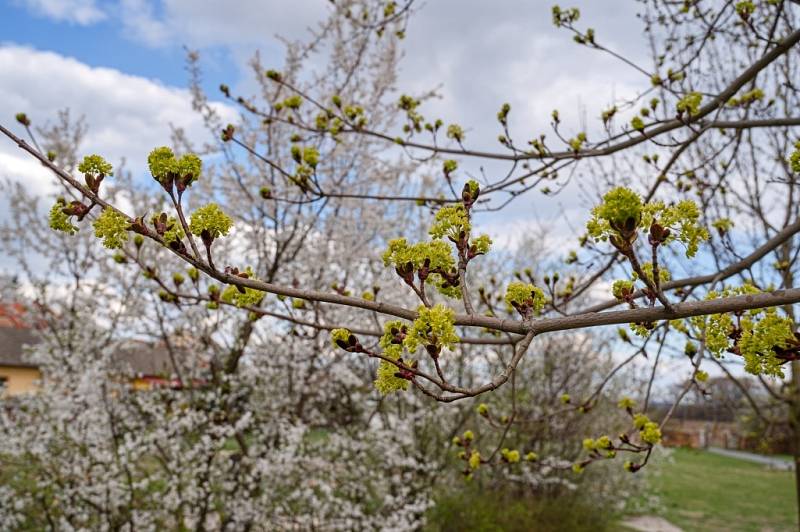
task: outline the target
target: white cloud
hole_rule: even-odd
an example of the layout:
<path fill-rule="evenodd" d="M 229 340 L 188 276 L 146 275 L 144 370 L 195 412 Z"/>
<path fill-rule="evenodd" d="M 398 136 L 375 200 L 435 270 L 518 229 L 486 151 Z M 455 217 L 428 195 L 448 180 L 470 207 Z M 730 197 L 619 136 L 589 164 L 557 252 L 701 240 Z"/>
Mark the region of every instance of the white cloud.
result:
<path fill-rule="evenodd" d="M 0 71 L 5 73 L 0 80 L 0 96 L 6 115 L 0 118 L 6 124 L 11 124 L 15 112 L 24 112 L 38 124 L 54 118 L 58 110 L 69 107 L 73 116 L 85 116 L 89 130 L 82 147 L 85 152 L 101 154 L 114 164 L 125 158 L 134 172 L 144 172 L 147 153 L 155 146 L 168 144 L 170 140 L 170 125 L 185 129 L 190 140 L 201 142 L 209 138 L 198 114 L 191 109 L 190 95 L 187 90 L 166 86 L 155 80 L 125 74 L 114 69 L 93 67 L 61 55 L 13 45 L 0 46 Z M 43 190 L 53 179 L 36 164 L 29 161 L 16 146 L 3 138 L 0 142 L 0 176 L 23 180 L 31 184 L 38 190 Z M 232 118 L 235 111 L 219 103 L 218 108 L 225 117 Z"/>
<path fill-rule="evenodd" d="M 38 15 L 46 17 L 58 21 L 64 21 L 84 26 L 96 23 L 107 18 L 106 13 L 100 9 L 95 0 L 17 0 L 17 3 L 22 4 L 32 12 Z"/>
<path fill-rule="evenodd" d="M 120 0 L 120 10 L 123 26 L 130 36 L 144 43 L 149 46 L 156 47 L 162 46 L 168 44 L 172 33 L 164 22 L 157 20 L 155 10 L 152 4 L 147 0 Z"/>
<path fill-rule="evenodd" d="M 14 177 L 27 184 L 27 189 L 36 194 L 43 194 L 48 191 L 52 176 L 51 172 L 37 161 L 17 148 L 16 153 L 8 153 L 8 148 L 4 146 L 0 148 L 0 177 Z M 5 139 L 1 144 L 6 144 Z"/>
<path fill-rule="evenodd" d="M 221 2 L 214 2 L 191 0 L 165 0 L 158 2 L 150 0 L 121 0 L 121 20 L 130 35 L 150 46 L 160 46 L 168 44 L 187 44 L 200 47 L 217 45 L 234 46 L 243 44 L 252 45 L 274 44 L 274 37 L 277 33 L 289 37 L 300 37 L 307 28 L 323 17 L 328 8 L 327 3 L 319 0 L 294 0 L 290 3 L 285 1 L 241 0 Z"/>

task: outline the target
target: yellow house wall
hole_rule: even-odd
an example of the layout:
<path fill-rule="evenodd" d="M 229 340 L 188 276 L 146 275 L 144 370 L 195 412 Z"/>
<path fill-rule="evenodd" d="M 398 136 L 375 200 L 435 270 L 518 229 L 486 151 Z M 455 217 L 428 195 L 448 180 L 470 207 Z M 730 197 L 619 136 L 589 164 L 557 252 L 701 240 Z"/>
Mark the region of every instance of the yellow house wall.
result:
<path fill-rule="evenodd" d="M 136 377 L 131 380 L 133 388 L 138 391 L 147 391 L 152 389 L 152 384 L 145 379 Z"/>
<path fill-rule="evenodd" d="M 0 380 L 6 378 L 4 397 L 17 395 L 25 393 L 35 392 L 37 388 L 37 382 L 41 377 L 40 371 L 36 368 L 32 368 L 8 366 L 0 366 Z"/>

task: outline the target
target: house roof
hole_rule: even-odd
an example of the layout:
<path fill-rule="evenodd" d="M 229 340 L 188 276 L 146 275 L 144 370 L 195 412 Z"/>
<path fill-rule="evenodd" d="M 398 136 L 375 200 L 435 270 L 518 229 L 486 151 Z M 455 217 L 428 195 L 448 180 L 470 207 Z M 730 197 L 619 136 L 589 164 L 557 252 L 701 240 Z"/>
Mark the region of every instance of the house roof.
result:
<path fill-rule="evenodd" d="M 112 363 L 117 369 L 125 371 L 129 370 L 138 375 L 158 376 L 169 375 L 175 373 L 168 351 L 164 345 L 154 345 L 140 341 L 128 341 L 112 356 Z M 24 358 L 24 346 L 33 345 L 41 341 L 34 329 L 0 325 L 0 365 L 22 367 L 38 367 L 33 363 Z M 178 364 L 185 355 L 184 350 L 177 350 L 176 355 Z"/>
<path fill-rule="evenodd" d="M 37 366 L 23 359 L 24 350 L 24 346 L 37 343 L 39 339 L 36 335 L 33 330 L 27 328 L 0 326 L 0 365 L 16 366 L 23 367 L 35 367 Z"/>
<path fill-rule="evenodd" d="M 119 369 L 130 369 L 137 374 L 154 376 L 159 375 L 170 375 L 176 373 L 168 349 L 162 345 L 154 345 L 139 341 L 130 341 L 113 355 L 113 363 Z M 180 363 L 185 356 L 185 352 L 176 350 L 175 355 L 176 363 Z"/>
<path fill-rule="evenodd" d="M 0 327 L 28 328 L 30 326 L 25 318 L 26 311 L 23 305 L 16 303 L 10 303 L 8 304 L 0 304 Z"/>
<path fill-rule="evenodd" d="M 40 341 L 37 330 L 23 305 L 15 302 L 7 303 L 0 301 L 0 365 L 23 367 L 37 367 L 37 365 L 28 361 L 24 356 L 24 348 L 28 345 L 34 345 Z M 122 341 L 120 348 L 112 355 L 112 363 L 115 368 L 124 372 L 131 371 L 136 375 L 151 376 L 168 376 L 175 373 L 169 351 L 164 344 L 154 344 L 138 340 Z M 177 346 L 175 357 L 178 364 L 185 362 L 191 346 L 189 342 L 179 338 L 174 342 Z"/>

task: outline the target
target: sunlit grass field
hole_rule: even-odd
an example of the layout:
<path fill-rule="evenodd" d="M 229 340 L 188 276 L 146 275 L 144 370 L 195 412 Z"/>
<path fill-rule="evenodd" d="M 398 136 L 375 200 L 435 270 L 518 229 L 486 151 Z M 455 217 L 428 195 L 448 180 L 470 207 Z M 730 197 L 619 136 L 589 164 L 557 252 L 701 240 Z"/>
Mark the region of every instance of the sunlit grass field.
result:
<path fill-rule="evenodd" d="M 687 531 L 798 531 L 794 472 L 778 471 L 758 464 L 701 451 L 686 449 L 677 449 L 672 453 L 674 463 L 664 464 L 659 473 L 651 479 L 652 491 L 660 497 L 663 517 Z"/>

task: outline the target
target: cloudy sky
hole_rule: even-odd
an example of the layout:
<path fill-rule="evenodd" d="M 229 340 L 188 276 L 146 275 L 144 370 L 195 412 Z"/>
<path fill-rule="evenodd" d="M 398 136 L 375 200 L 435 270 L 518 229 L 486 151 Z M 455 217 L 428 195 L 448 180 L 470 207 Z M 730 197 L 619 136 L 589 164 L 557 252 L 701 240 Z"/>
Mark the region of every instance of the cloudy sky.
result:
<path fill-rule="evenodd" d="M 83 149 L 104 154 L 115 162 L 125 157 L 134 171 L 143 171 L 142 163 L 151 146 L 167 143 L 170 125 L 184 127 L 195 140 L 206 139 L 198 117 L 190 112 L 184 67 L 185 47 L 200 50 L 208 92 L 215 96 L 219 83 L 245 88 L 250 75 L 246 62 L 259 49 L 266 64 L 281 64 L 282 46 L 276 37 L 299 38 L 329 10 L 328 0 L 234 0 L 223 2 L 177 0 L 0 0 L 0 122 L 13 125 L 13 114 L 24 111 L 37 123 L 54 117 L 57 110 L 69 107 L 76 116 L 85 116 L 90 129 Z M 546 130 L 551 110 L 557 107 L 574 134 L 581 129 L 584 115 L 595 121 L 600 109 L 648 84 L 642 75 L 617 61 L 574 44 L 567 33 L 551 26 L 551 0 L 431 0 L 421 4 L 408 30 L 398 90 L 411 92 L 438 87 L 443 98 L 426 107 L 426 112 L 466 126 L 471 146 L 497 147 L 495 114 L 503 101 L 512 104 L 512 129 L 527 139 Z M 634 56 L 644 49 L 634 0 L 573 1 L 583 11 L 582 23 L 594 27 L 606 45 Z M 540 216 L 551 217 L 571 198 L 553 200 L 537 197 L 519 203 L 502 218 L 487 219 L 488 230 L 496 235 L 507 232 L 508 226 L 530 223 Z M 45 191 L 51 178 L 11 144 L 0 141 L 0 175 L 29 181 L 35 189 Z"/>

